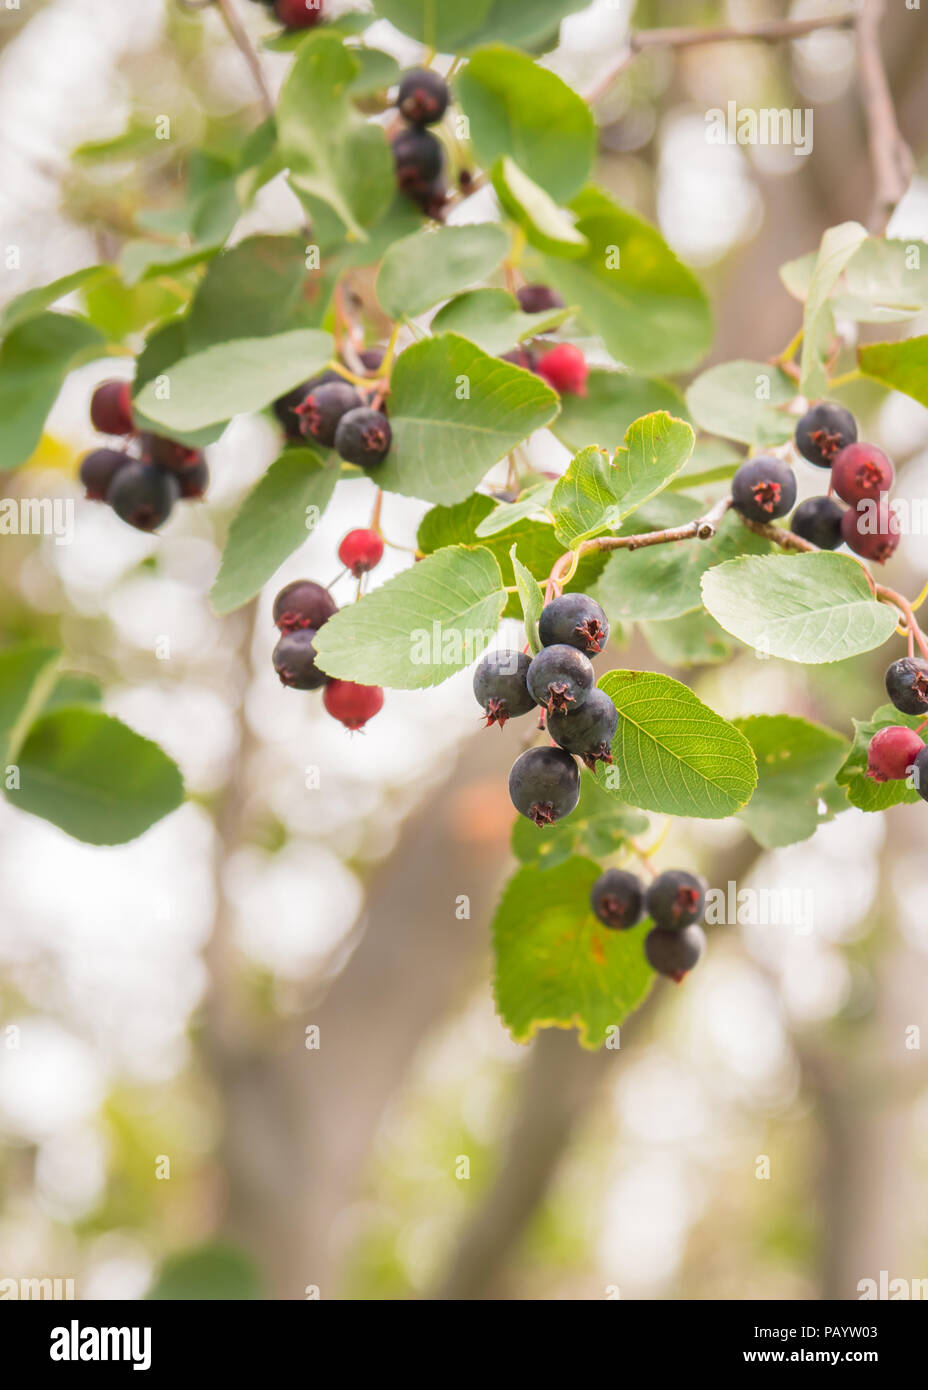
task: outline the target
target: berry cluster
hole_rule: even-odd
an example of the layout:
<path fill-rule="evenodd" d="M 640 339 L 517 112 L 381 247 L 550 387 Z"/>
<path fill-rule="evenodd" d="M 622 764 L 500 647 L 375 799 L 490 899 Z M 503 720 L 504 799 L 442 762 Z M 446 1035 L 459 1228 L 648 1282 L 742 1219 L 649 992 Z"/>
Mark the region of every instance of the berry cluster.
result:
<path fill-rule="evenodd" d="M 502 355 L 503 359 L 541 376 L 551 388 L 560 394 L 586 395 L 589 369 L 582 351 L 573 343 L 560 343 L 541 353 L 537 346 L 530 347 L 521 345 Z M 528 314 L 542 313 L 564 307 L 563 298 L 555 291 L 544 284 L 525 284 L 515 292 L 522 312 Z"/>
<path fill-rule="evenodd" d="M 393 440 L 389 421 L 383 410 L 372 408 L 367 399 L 379 398 L 381 384 L 372 379 L 370 387 L 352 385 L 338 372 L 330 369 L 303 383 L 274 402 L 273 407 L 289 441 L 309 440 L 327 448 L 333 447 L 342 459 L 363 468 L 376 467 L 386 456 Z M 385 358 L 382 349 L 373 348 L 360 353 L 360 358 L 367 371 L 376 374 Z"/>
<path fill-rule="evenodd" d="M 97 387 L 91 400 L 90 413 L 92 423 L 99 432 L 133 440 L 138 452 L 109 447 L 94 449 L 81 460 L 79 475 L 88 499 L 106 502 L 127 523 L 142 531 L 154 531 L 166 521 L 177 500 L 195 500 L 204 497 L 209 478 L 208 469 L 202 451 L 152 433 L 137 433 L 132 416 L 130 389 L 127 382 L 109 380 Z"/>
<path fill-rule="evenodd" d="M 284 26 L 286 30 L 294 31 L 315 26 L 323 17 L 322 0 L 255 0 L 266 8 L 272 10 L 276 17 Z"/>
<path fill-rule="evenodd" d="M 444 175 L 444 152 L 440 141 L 426 127 L 440 121 L 448 106 L 450 95 L 445 79 L 431 69 L 413 69 L 404 74 L 400 83 L 396 106 L 408 126 L 391 140 L 398 186 L 402 193 L 418 204 L 425 214 L 434 218 L 440 217 L 448 196 Z"/>
<path fill-rule="evenodd" d="M 509 791 L 516 809 L 539 826 L 552 823 L 573 811 L 579 798 L 580 786 L 576 756 L 593 770 L 598 761 L 612 762 L 611 745 L 619 717 L 611 699 L 595 685 L 590 657 L 602 651 L 610 630 L 604 610 L 586 594 L 565 594 L 545 605 L 539 620 L 539 637 L 543 647 L 534 658 L 512 650 L 496 650 L 483 657 L 475 670 L 473 686 L 476 699 L 484 710 L 487 727 L 495 723 L 502 727 L 509 718 L 521 716 L 540 706 L 547 714 L 547 730 L 557 746 L 531 748 L 519 755 L 510 772 Z"/>
<path fill-rule="evenodd" d="M 912 777 L 914 786 L 921 798 L 928 801 L 928 749 L 917 731 L 903 725 L 892 725 L 877 731 L 869 744 L 867 774 L 879 783 Z M 910 656 L 894 661 L 887 669 L 885 679 L 887 692 L 896 708 L 906 714 L 916 716 L 923 715 L 928 723 L 928 661 Z"/>
<path fill-rule="evenodd" d="M 299 580 L 287 585 L 278 593 L 273 606 L 273 619 L 281 634 L 273 653 L 273 665 L 282 684 L 300 690 L 324 690 L 323 703 L 328 713 L 352 731 L 361 729 L 383 707 L 384 697 L 381 687 L 363 685 L 330 677 L 316 666 L 317 653 L 314 642 L 317 632 L 337 610 L 337 606 L 326 588 L 311 580 Z M 357 529 L 348 533 L 339 545 L 338 556 L 342 563 L 354 576 L 359 578 L 377 565 L 383 556 L 384 542 L 379 532 L 369 529 Z"/>
<path fill-rule="evenodd" d="M 645 938 L 645 954 L 653 970 L 679 983 L 701 958 L 706 944 L 705 934 L 698 924 L 704 909 L 706 886 L 701 878 L 683 870 L 669 870 L 658 875 L 646 890 L 637 876 L 625 870 L 609 869 L 598 878 L 591 891 L 590 904 L 595 915 L 608 929 L 623 930 L 631 928 L 646 914 L 655 923 Z"/>

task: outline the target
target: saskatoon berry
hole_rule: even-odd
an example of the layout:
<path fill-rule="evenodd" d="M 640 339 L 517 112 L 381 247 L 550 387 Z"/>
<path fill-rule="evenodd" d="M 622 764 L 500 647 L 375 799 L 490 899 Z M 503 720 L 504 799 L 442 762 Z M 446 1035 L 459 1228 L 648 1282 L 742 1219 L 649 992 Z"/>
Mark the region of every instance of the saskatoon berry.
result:
<path fill-rule="evenodd" d="M 474 697 L 484 710 L 486 717 L 485 728 L 497 722 L 501 729 L 509 718 L 524 715 L 536 706 L 526 686 L 526 677 L 531 661 L 526 654 L 511 650 L 494 650 L 483 657 L 476 668 L 473 680 Z"/>
<path fill-rule="evenodd" d="M 641 882 L 635 874 L 619 869 L 609 869 L 596 880 L 591 891 L 590 902 L 594 914 L 607 928 L 623 930 L 630 928 L 638 922 L 642 915 L 644 898 Z"/>
<path fill-rule="evenodd" d="M 392 439 L 392 431 L 388 420 L 382 412 L 364 406 L 349 411 L 339 420 L 334 439 L 335 448 L 342 459 L 360 466 L 370 467 L 380 463 L 388 453 Z"/>
<path fill-rule="evenodd" d="M 882 494 L 888 493 L 894 479 L 894 469 L 886 455 L 874 446 L 864 443 L 854 443 L 842 450 L 835 458 L 832 467 L 832 481 L 834 490 L 841 499 L 852 506 L 864 500 L 878 500 Z"/>
<path fill-rule="evenodd" d="M 890 780 L 901 780 L 906 778 L 909 770 L 925 746 L 918 734 L 906 726 L 888 726 L 878 731 L 871 740 L 868 751 L 867 776 L 880 783 Z"/>
<path fill-rule="evenodd" d="M 328 383 L 312 390 L 295 409 L 294 413 L 299 419 L 302 433 L 328 448 L 333 444 L 337 427 L 343 415 L 362 406 L 363 402 L 358 392 L 346 381 Z"/>
<path fill-rule="evenodd" d="M 323 702 L 327 712 L 353 731 L 361 729 L 382 708 L 384 701 L 383 690 L 379 687 L 362 685 L 347 681 L 331 679 L 326 686 L 323 698 Z"/>
<path fill-rule="evenodd" d="M 907 657 L 893 662 L 886 671 L 885 683 L 890 699 L 897 709 L 909 715 L 928 715 L 928 661 L 919 658 Z"/>
<path fill-rule="evenodd" d="M 450 96 L 447 84 L 440 74 L 429 69 L 415 69 L 404 74 L 399 87 L 397 105 L 404 118 L 415 126 L 420 127 L 435 123 L 440 120 L 448 105 Z"/>
<path fill-rule="evenodd" d="M 697 964 L 703 953 L 706 943 L 705 934 L 699 926 L 690 925 L 678 931 L 656 926 L 645 937 L 645 953 L 649 963 L 656 972 L 672 979 L 677 983 Z"/>
<path fill-rule="evenodd" d="M 296 409 L 310 392 L 329 382 L 340 382 L 344 380 L 339 374 L 329 368 L 319 375 L 299 385 L 273 402 L 272 408 L 278 420 L 284 429 L 287 439 L 297 443 L 303 439 L 299 416 L 295 414 Z"/>
<path fill-rule="evenodd" d="M 618 712 L 612 699 L 597 687 L 592 687 L 581 708 L 575 712 L 549 714 L 547 724 L 548 732 L 553 740 L 566 751 L 579 756 L 590 770 L 594 770 L 598 761 L 612 763 L 611 744 L 617 728 Z"/>
<path fill-rule="evenodd" d="M 561 296 L 553 289 L 543 284 L 528 284 L 519 288 L 516 293 L 517 300 L 523 312 L 529 314 L 540 313 L 564 307 L 564 302 Z"/>
<path fill-rule="evenodd" d="M 790 522 L 790 529 L 797 535 L 824 550 L 834 550 L 842 544 L 841 521 L 843 514 L 843 508 L 831 498 L 823 496 L 809 498 L 798 506 Z"/>
<path fill-rule="evenodd" d="M 106 496 L 109 486 L 117 472 L 133 461 L 132 457 L 127 453 L 111 449 L 97 449 L 87 454 L 81 462 L 79 473 L 80 480 L 85 489 L 86 497 L 91 500 L 103 500 Z"/>
<path fill-rule="evenodd" d="M 587 389 L 588 366 L 581 350 L 572 343 L 562 343 L 552 349 L 541 358 L 538 364 L 538 372 L 554 390 L 561 394 L 573 394 L 585 397 Z"/>
<path fill-rule="evenodd" d="M 142 461 L 133 461 L 117 470 L 107 490 L 106 500 L 123 520 L 137 529 L 150 532 L 156 529 L 167 519 L 180 494 L 179 482 L 174 475 Z"/>
<path fill-rule="evenodd" d="M 657 926 L 668 929 L 685 927 L 697 921 L 703 914 L 706 886 L 702 878 L 682 870 L 670 870 L 662 873 L 651 882 L 646 895 L 646 909 Z"/>
<path fill-rule="evenodd" d="M 537 355 L 529 349 L 524 347 L 518 347 L 508 352 L 500 355 L 502 360 L 528 371 L 538 374 Z"/>
<path fill-rule="evenodd" d="M 318 630 L 337 610 L 337 606 L 327 590 L 314 581 L 300 580 L 286 585 L 276 596 L 273 607 L 273 620 L 282 633 L 308 628 Z"/>
<path fill-rule="evenodd" d="M 562 595 L 554 599 L 544 607 L 539 620 L 539 638 L 543 645 L 566 644 L 574 647 L 591 657 L 602 650 L 608 638 L 609 626 L 605 613 L 598 603 L 584 594 L 571 593 Z"/>
<path fill-rule="evenodd" d="M 393 140 L 392 145 L 398 183 L 403 192 L 415 195 L 425 195 L 442 173 L 443 163 L 442 146 L 435 136 L 426 130 L 410 129 L 402 132 Z"/>
<path fill-rule="evenodd" d="M 821 401 L 808 410 L 798 422 L 795 433 L 796 447 L 805 459 L 819 467 L 830 467 L 838 452 L 857 440 L 857 427 L 853 416 L 849 411 L 833 402 Z"/>
<path fill-rule="evenodd" d="M 315 690 L 326 684 L 329 677 L 315 666 L 317 655 L 314 644 L 315 630 L 310 628 L 300 628 L 293 631 L 285 632 L 279 640 L 273 652 L 273 664 L 282 684 L 301 690 Z"/>
<path fill-rule="evenodd" d="M 575 648 L 563 643 L 544 648 L 532 659 L 527 675 L 527 686 L 536 704 L 543 706 L 549 715 L 580 709 L 593 685 L 594 673 L 589 659 Z"/>
<path fill-rule="evenodd" d="M 928 801 L 928 745 L 916 757 L 912 773 L 912 783 L 921 798 Z"/>
<path fill-rule="evenodd" d="M 384 541 L 378 532 L 368 529 L 358 529 L 350 532 L 343 538 L 338 550 L 338 557 L 342 564 L 357 578 L 373 569 L 381 561 L 384 551 Z"/>
<path fill-rule="evenodd" d="M 155 434 L 145 433 L 140 436 L 141 454 L 143 461 L 169 471 L 179 473 L 186 469 L 198 467 L 204 462 L 204 456 L 201 450 Z"/>
<path fill-rule="evenodd" d="M 555 822 L 573 811 L 579 799 L 580 789 L 580 777 L 576 763 L 571 756 L 559 748 L 542 747 L 529 749 L 522 753 L 513 765 L 509 777 L 510 796 L 516 809 L 540 827 Z"/>
<path fill-rule="evenodd" d="M 841 525 L 843 539 L 850 549 L 863 558 L 884 564 L 896 550 L 901 535 L 898 516 L 884 500 L 877 504 L 864 504 L 863 509 L 849 508 L 843 515 Z"/>
<path fill-rule="evenodd" d="M 766 523 L 784 515 L 792 509 L 796 495 L 796 480 L 792 469 L 783 461 L 772 455 L 760 455 L 745 462 L 739 467 L 731 484 L 734 508 L 751 521 Z"/>
<path fill-rule="evenodd" d="M 374 374 L 378 372 L 383 362 L 385 355 L 385 349 L 381 347 L 375 347 L 362 350 L 359 355 L 360 360 L 367 373 Z"/>
<path fill-rule="evenodd" d="M 277 17 L 287 28 L 292 30 L 313 27 L 323 18 L 322 0 L 274 0 L 274 10 Z"/>
<path fill-rule="evenodd" d="M 183 500 L 197 500 L 204 497 L 209 483 L 209 473 L 207 464 L 203 461 L 193 466 L 186 468 L 176 475 L 180 488 L 180 495 Z"/>
<path fill-rule="evenodd" d="M 113 435 L 126 435 L 132 433 L 134 429 L 132 416 L 130 388 L 128 383 L 116 380 L 108 380 L 97 387 L 92 396 L 90 408 L 90 416 L 94 428 L 102 433 Z"/>

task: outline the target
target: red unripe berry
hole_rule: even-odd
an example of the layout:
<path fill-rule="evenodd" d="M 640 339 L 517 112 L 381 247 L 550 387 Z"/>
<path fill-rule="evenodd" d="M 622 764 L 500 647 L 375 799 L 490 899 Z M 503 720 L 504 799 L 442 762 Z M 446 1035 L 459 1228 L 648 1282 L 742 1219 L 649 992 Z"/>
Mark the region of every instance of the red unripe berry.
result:
<path fill-rule="evenodd" d="M 323 17 L 322 0 L 275 0 L 274 7 L 277 18 L 289 29 L 298 29 L 311 27 L 317 24 Z"/>
<path fill-rule="evenodd" d="M 900 537 L 900 529 L 898 517 L 885 501 L 878 503 L 869 500 L 863 502 L 859 508 L 848 508 L 841 520 L 842 537 L 851 550 L 863 558 L 884 564 L 897 548 Z"/>
<path fill-rule="evenodd" d="M 907 726 L 889 726 L 878 731 L 871 740 L 868 752 L 868 776 L 878 782 L 905 779 L 912 765 L 925 746 L 919 735 Z"/>
<path fill-rule="evenodd" d="M 323 698 L 324 706 L 330 715 L 341 722 L 350 730 L 359 730 L 382 708 L 384 701 L 383 691 L 380 687 L 363 685 L 348 681 L 332 679 L 326 687 Z"/>
<path fill-rule="evenodd" d="M 97 387 L 92 396 L 90 408 L 91 421 L 95 429 L 103 433 L 113 435 L 126 435 L 132 433 L 134 429 L 132 414 L 130 388 L 129 383 L 117 380 L 108 380 Z"/>
<path fill-rule="evenodd" d="M 587 388 L 588 366 L 581 350 L 572 343 L 563 343 L 556 346 L 538 361 L 537 371 L 556 392 L 585 396 Z"/>
<path fill-rule="evenodd" d="M 384 552 L 384 541 L 376 531 L 368 529 L 357 529 L 348 533 L 343 539 L 338 550 L 338 557 L 341 562 L 356 578 L 373 569 L 380 561 Z"/>
<path fill-rule="evenodd" d="M 834 490 L 843 501 L 852 506 L 865 499 L 878 500 L 880 495 L 888 492 L 894 480 L 894 469 L 886 455 L 874 446 L 866 443 L 853 443 L 841 450 L 835 458 L 832 467 L 832 481 Z"/>

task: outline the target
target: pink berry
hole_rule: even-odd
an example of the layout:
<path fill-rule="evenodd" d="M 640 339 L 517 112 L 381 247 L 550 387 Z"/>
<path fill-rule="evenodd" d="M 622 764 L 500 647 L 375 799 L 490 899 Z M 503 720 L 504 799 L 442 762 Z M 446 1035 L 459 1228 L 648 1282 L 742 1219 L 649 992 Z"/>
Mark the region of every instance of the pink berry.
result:
<path fill-rule="evenodd" d="M 350 730 L 359 730 L 382 708 L 384 701 L 383 691 L 380 687 L 363 685 L 348 681 L 331 679 L 326 687 L 323 698 L 324 706 L 330 715 L 341 722 Z"/>
<path fill-rule="evenodd" d="M 128 382 L 116 380 L 107 380 L 95 389 L 91 400 L 90 411 L 91 421 L 95 429 L 103 433 L 113 435 L 126 435 L 132 433 L 134 429 L 132 415 L 130 389 Z"/>
<path fill-rule="evenodd" d="M 380 561 L 384 552 L 384 541 L 376 531 L 369 529 L 357 529 L 348 533 L 343 539 L 338 550 L 338 557 L 341 562 L 355 577 L 359 577 L 374 568 Z"/>
<path fill-rule="evenodd" d="M 878 500 L 881 494 L 887 494 L 894 480 L 894 470 L 890 461 L 882 451 L 867 443 L 852 443 L 840 451 L 835 458 L 832 467 L 832 481 L 834 490 L 843 501 L 852 506 L 865 499 Z"/>
<path fill-rule="evenodd" d="M 884 564 L 897 548 L 900 537 L 900 529 L 898 517 L 885 501 L 878 503 L 866 499 L 859 508 L 851 507 L 844 514 L 841 520 L 841 530 L 844 541 L 860 557 Z"/>
<path fill-rule="evenodd" d="M 538 361 L 537 371 L 556 392 L 582 396 L 586 395 L 588 373 L 589 369 L 583 354 L 574 344 L 563 343 L 556 346 Z"/>
<path fill-rule="evenodd" d="M 322 0 L 275 0 L 274 7 L 277 18 L 289 29 L 307 28 L 316 25 L 323 17 Z"/>
<path fill-rule="evenodd" d="M 871 740 L 868 752 L 868 776 L 878 782 L 905 779 L 916 758 L 925 746 L 920 736 L 913 730 L 905 726 L 889 726 L 878 731 Z"/>

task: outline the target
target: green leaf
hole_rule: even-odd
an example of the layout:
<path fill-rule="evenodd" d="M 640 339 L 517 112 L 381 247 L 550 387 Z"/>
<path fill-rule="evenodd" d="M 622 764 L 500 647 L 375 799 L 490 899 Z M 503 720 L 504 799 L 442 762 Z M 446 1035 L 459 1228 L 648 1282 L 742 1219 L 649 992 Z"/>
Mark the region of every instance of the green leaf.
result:
<path fill-rule="evenodd" d="M 485 278 L 493 271 L 507 253 L 509 240 L 502 226 L 492 223 L 421 230 L 393 244 L 386 252 L 377 276 L 375 288 L 378 299 L 385 312 L 392 318 L 414 317 L 436 303 Z"/>
<path fill-rule="evenodd" d="M 564 394 L 561 398 L 561 413 L 552 426 L 553 433 L 569 449 L 576 452 L 592 443 L 613 450 L 634 421 L 655 411 L 665 411 L 679 418 L 686 416 L 686 407 L 682 396 L 675 386 L 657 379 L 642 377 L 619 371 L 594 368 L 589 372 L 586 396 Z"/>
<path fill-rule="evenodd" d="M 333 616 L 318 633 L 315 642 L 320 667 L 330 675 L 347 680 L 402 689 L 415 689 L 438 684 L 476 660 L 495 637 L 506 598 L 498 563 L 488 549 L 453 546 L 439 550 Z"/>
<path fill-rule="evenodd" d="M 784 372 L 768 363 L 745 361 L 735 361 L 716 366 L 699 375 L 687 390 L 686 400 L 694 422 L 706 431 L 762 448 L 782 444 L 792 438 L 797 418 L 790 415 L 787 408 L 796 396 L 796 386 Z"/>
<path fill-rule="evenodd" d="M 733 649 L 726 635 L 713 618 L 701 608 L 669 620 L 644 622 L 641 626 L 642 633 L 655 656 L 667 665 L 685 667 L 707 664 L 715 664 L 727 660 Z"/>
<path fill-rule="evenodd" d="M 0 311 L 0 337 L 5 336 L 20 324 L 37 315 L 69 294 L 111 274 L 109 267 L 102 265 L 95 265 L 73 272 L 44 285 L 27 290 L 8 301 Z"/>
<path fill-rule="evenodd" d="M 306 540 L 327 506 L 338 478 L 338 465 L 323 466 L 319 455 L 307 448 L 288 448 L 271 466 L 244 499 L 231 524 L 218 576 L 211 591 L 212 608 L 219 614 L 230 612 L 244 604 L 260 590 L 292 552 Z"/>
<path fill-rule="evenodd" d="M 648 817 L 641 812 L 624 804 L 598 784 L 593 777 L 581 773 L 580 799 L 574 812 L 551 825 L 544 827 L 543 832 L 525 817 L 519 815 L 512 826 L 512 853 L 523 863 L 536 863 L 543 869 L 552 868 L 574 855 L 594 855 L 600 859 L 612 855 L 626 843 L 629 837 L 643 833 L 648 827 Z"/>
<path fill-rule="evenodd" d="M 573 858 L 544 872 L 531 863 L 517 870 L 505 889 L 491 927 L 496 961 L 494 988 L 497 1010 L 516 1041 L 528 1043 L 541 1027 L 578 1028 L 580 1046 L 590 1050 L 599 1049 L 618 1025 L 644 1001 L 654 977 L 643 953 L 643 939 L 651 924 L 647 921 L 628 931 L 611 931 L 596 920 L 589 906 L 589 893 L 601 870 L 589 859 Z"/>
<path fill-rule="evenodd" d="M 519 561 L 516 553 L 517 545 L 513 544 L 510 551 L 510 556 L 523 613 L 523 619 L 527 642 L 533 654 L 541 649 L 541 643 L 538 634 L 538 623 L 544 604 L 543 590 L 530 571 Z"/>
<path fill-rule="evenodd" d="M 803 319 L 803 338 L 801 360 L 800 392 L 811 399 L 822 396 L 827 390 L 826 359 L 829 345 L 834 332 L 834 318 L 829 299 L 837 280 L 847 263 L 866 238 L 866 230 L 857 222 L 848 222 L 826 230 L 822 237 L 814 271 L 809 286 Z"/>
<path fill-rule="evenodd" d="M 529 243 L 541 250 L 551 254 L 566 257 L 582 254 L 588 245 L 585 237 L 577 231 L 573 220 L 534 180 L 530 179 L 507 154 L 496 161 L 491 172 L 491 181 L 503 208 L 522 228 Z"/>
<path fill-rule="evenodd" d="M 153 279 L 130 288 L 125 285 L 115 270 L 109 272 L 105 270 L 103 274 L 86 285 L 79 292 L 86 316 L 111 344 L 123 343 L 135 348 L 136 335 L 145 332 L 185 307 L 191 297 L 186 287 L 172 277 L 168 283 Z"/>
<path fill-rule="evenodd" d="M 898 321 L 913 317 L 928 307 L 928 263 L 919 244 L 910 241 L 868 237 L 851 256 L 831 295 L 831 306 L 835 316 L 863 322 L 881 323 Z M 780 268 L 781 279 L 791 294 L 802 302 L 807 298 L 816 263 L 816 253 L 789 262 Z"/>
<path fill-rule="evenodd" d="M 847 753 L 847 739 L 825 727 L 790 715 L 760 715 L 732 721 L 749 741 L 757 759 L 758 784 L 751 801 L 738 815 L 757 842 L 767 849 L 785 846 L 809 838 L 824 821 L 832 818 L 832 811 L 818 808 L 827 787 L 831 784 Z"/>
<path fill-rule="evenodd" d="M 180 771 L 162 749 L 112 717 L 87 708 L 69 708 L 43 714 L 31 727 L 19 752 L 20 788 L 6 791 L 7 798 L 14 806 L 47 820 L 83 842 L 95 844 L 121 844 L 130 841 L 181 804 L 184 792 Z"/>
<path fill-rule="evenodd" d="M 242 241 L 212 261 L 198 287 L 185 322 L 186 353 L 191 354 L 230 340 L 268 337 L 293 328 L 316 326 L 326 306 L 324 302 L 311 309 L 305 292 L 312 283 L 306 269 L 304 240 L 298 237 L 256 236 Z"/>
<path fill-rule="evenodd" d="M 538 257 L 539 278 L 556 286 L 566 303 L 578 305 L 585 323 L 602 338 L 609 353 L 630 370 L 646 374 L 667 374 L 690 369 L 704 356 L 712 341 L 712 319 L 706 295 L 695 276 L 679 261 L 655 228 L 593 185 L 570 203 L 577 218 L 577 230 L 586 237 L 590 247 L 583 256 L 572 259 L 548 256 Z"/>
<path fill-rule="evenodd" d="M 331 335 L 317 330 L 300 329 L 262 338 L 240 339 L 217 344 L 182 359 L 168 371 L 170 396 L 163 400 L 155 382 L 148 383 L 136 397 L 142 414 L 169 432 L 196 430 L 264 407 L 325 366 L 333 352 Z"/>
<path fill-rule="evenodd" d="M 476 0 L 463 6 L 456 0 L 375 0 L 374 7 L 376 14 L 388 20 L 403 33 L 431 48 L 443 53 L 456 53 L 462 51 L 466 39 L 472 41 L 480 33 L 494 0 Z"/>
<path fill-rule="evenodd" d="M 527 518 L 546 519 L 546 509 L 553 493 L 555 484 L 551 481 L 543 481 L 525 486 L 514 502 L 503 502 L 493 508 L 476 528 L 476 535 L 482 539 L 496 535 L 511 528 Z"/>
<path fill-rule="evenodd" d="M 864 345 L 858 348 L 858 360 L 860 368 L 867 376 L 908 395 L 928 408 L 928 334 L 897 342 L 889 342 Z"/>
<path fill-rule="evenodd" d="M 455 502 L 468 494 L 495 463 L 530 433 L 545 426 L 557 414 L 557 395 L 535 376 L 487 354 L 458 335 L 446 334 L 411 345 L 398 357 L 391 379 L 390 412 L 393 440 L 389 456 L 378 469 L 377 482 L 385 490 L 439 502 Z"/>
<path fill-rule="evenodd" d="M 0 469 L 16 468 L 29 458 L 40 441 L 46 419 L 57 397 L 65 377 L 81 358 L 88 360 L 104 340 L 96 329 L 83 318 L 43 311 L 23 321 L 6 336 L 0 348 Z"/>
<path fill-rule="evenodd" d="M 587 7 L 588 0 L 532 0 L 531 5 L 522 0 L 494 0 L 489 14 L 480 29 L 478 37 L 481 42 L 495 41 L 535 51 L 540 46 L 553 48 L 557 44 L 561 20 L 567 15 Z"/>
<path fill-rule="evenodd" d="M 243 1301 L 256 1300 L 262 1298 L 262 1282 L 259 1272 L 250 1257 L 234 1247 L 218 1243 L 210 1243 L 199 1247 L 178 1252 L 167 1257 L 162 1264 L 155 1283 L 146 1298 L 153 1301 Z"/>
<path fill-rule="evenodd" d="M 879 783 L 867 775 L 868 752 L 871 739 L 880 729 L 893 725 L 902 725 L 915 729 L 924 721 L 922 716 L 907 716 L 889 703 L 877 708 L 869 721 L 853 721 L 855 733 L 854 740 L 846 759 L 836 774 L 836 781 L 845 791 L 848 801 L 854 806 L 866 812 L 880 812 L 899 804 L 910 804 L 919 800 L 919 794 L 907 779 Z"/>
<path fill-rule="evenodd" d="M 0 651 L 0 769 L 16 756 L 20 745 L 32 721 L 45 704 L 55 684 L 60 653 L 58 649 L 29 644 Z"/>
<path fill-rule="evenodd" d="M 348 91 L 361 72 L 358 60 L 336 35 L 319 30 L 301 43 L 280 95 L 277 108 L 278 139 L 282 158 L 290 167 L 291 181 L 299 189 L 326 203 L 355 237 L 365 240 L 365 228 L 377 221 L 391 203 L 395 189 L 393 159 L 382 127 L 366 120 L 355 109 Z"/>
<path fill-rule="evenodd" d="M 728 561 L 709 570 L 701 580 L 704 605 L 726 631 L 765 655 L 808 664 L 818 664 L 842 660 L 881 645 L 893 632 L 897 623 L 894 611 L 873 598 L 862 567 L 848 556 L 822 552 L 796 555 L 749 556 Z"/>
<path fill-rule="evenodd" d="M 58 676 L 48 697 L 42 706 L 42 712 L 47 713 L 60 709 L 81 706 L 99 707 L 102 702 L 103 694 L 102 687 L 96 678 L 81 673 L 65 672 Z"/>
<path fill-rule="evenodd" d="M 148 279 L 169 272 L 176 274 L 207 262 L 219 253 L 225 241 L 225 234 L 202 242 L 173 244 L 143 239 L 135 239 L 125 242 L 119 256 L 119 270 L 124 284 L 131 288 Z"/>
<path fill-rule="evenodd" d="M 433 334 L 452 332 L 466 338 L 491 355 L 498 355 L 512 348 L 518 341 L 544 332 L 560 324 L 570 313 L 569 308 L 557 309 L 538 314 L 526 314 L 521 311 L 515 298 L 503 289 L 477 289 L 458 296 L 447 303 L 434 316 L 431 326 Z M 563 402 L 573 398 L 565 396 Z"/>
<path fill-rule="evenodd" d="M 620 716 L 612 748 L 614 766 L 599 766 L 597 780 L 631 805 L 672 815 L 719 819 L 733 814 L 746 804 L 757 782 L 754 755 L 745 736 L 696 697 L 688 687 L 667 676 L 649 672 L 616 670 L 608 673 L 597 683 L 614 701 Z"/>
<path fill-rule="evenodd" d="M 384 92 L 400 80 L 400 65 L 392 55 L 377 48 L 354 47 L 349 50 L 359 66 L 359 71 L 349 85 L 348 91 L 353 98 Z"/>
<path fill-rule="evenodd" d="M 454 83 L 459 102 L 470 123 L 470 138 L 478 160 L 488 170 L 503 156 L 511 156 L 526 175 L 560 203 L 577 192 L 589 175 L 595 151 L 595 127 L 588 105 L 555 73 L 536 64 L 525 53 L 497 44 L 477 49 Z"/>

